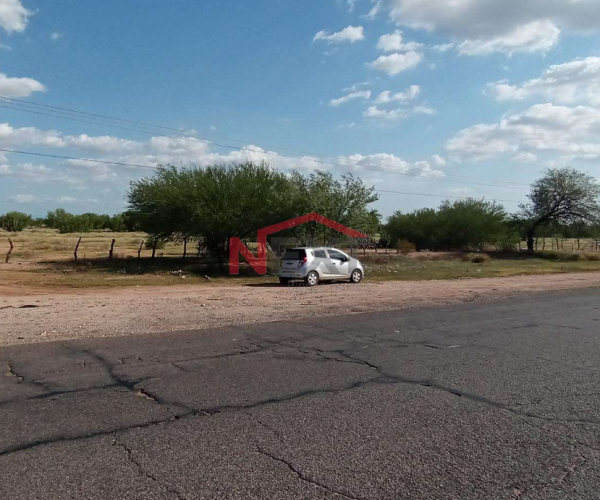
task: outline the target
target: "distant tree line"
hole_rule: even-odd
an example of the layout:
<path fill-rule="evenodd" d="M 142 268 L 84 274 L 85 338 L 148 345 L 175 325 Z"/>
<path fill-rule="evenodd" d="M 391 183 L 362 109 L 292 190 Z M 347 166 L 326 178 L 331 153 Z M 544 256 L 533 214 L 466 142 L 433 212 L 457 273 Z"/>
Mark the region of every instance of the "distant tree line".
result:
<path fill-rule="evenodd" d="M 0 217 L 0 228 L 10 232 L 19 232 L 30 227 L 45 227 L 56 229 L 61 233 L 79 233 L 104 230 L 118 232 L 136 231 L 136 224 L 130 214 L 124 213 L 111 216 L 92 213 L 87 213 L 78 215 L 72 214 L 63 209 L 58 209 L 48 212 L 46 218 L 38 218 L 34 219 L 31 215 L 20 212 L 8 212 Z"/>
<path fill-rule="evenodd" d="M 437 209 L 421 209 L 406 213 L 397 211 L 384 222 L 380 214 L 369 206 L 379 198 L 373 187 L 366 186 L 362 180 L 347 173 L 337 180 L 330 172 L 316 171 L 307 175 L 297 172 L 283 173 L 264 163 L 245 162 L 232 165 L 215 165 L 202 168 L 178 168 L 174 166 L 160 166 L 154 175 L 132 182 L 128 194 L 128 211 L 113 216 L 90 213 L 75 215 L 60 209 L 49 212 L 45 218 L 37 219 L 21 212 L 10 212 L 0 217 L 0 227 L 11 232 L 42 225 L 66 233 L 106 230 L 115 231 L 142 231 L 148 233 L 148 244 L 154 247 L 168 241 L 198 243 L 214 256 L 227 257 L 229 238 L 236 237 L 249 242 L 254 241 L 258 230 L 310 212 L 315 212 L 380 240 L 381 245 L 395 247 L 407 243 L 419 250 L 470 250 L 512 247 L 516 242 L 526 240 L 529 250 L 534 251 L 534 238 L 549 237 L 582 238 L 600 238 L 600 187 L 594 177 L 570 168 L 548 170 L 544 176 L 532 184 L 528 203 L 522 205 L 516 214 L 508 214 L 502 205 L 487 200 L 469 199 L 442 202 Z M 341 234 L 321 224 L 311 222 L 279 233 L 276 237 L 291 236 L 306 245 L 334 245 Z"/>
<path fill-rule="evenodd" d="M 468 199 L 454 202 L 444 201 L 438 209 L 420 209 L 409 213 L 395 212 L 383 227 L 383 232 L 391 245 L 395 246 L 401 241 L 407 241 L 415 245 L 417 250 L 483 249 L 492 246 L 509 249 L 517 242 L 525 240 L 529 251 L 534 251 L 535 238 L 546 237 L 582 238 L 600 238 L 600 186 L 594 177 L 571 168 L 549 169 L 544 176 L 533 183 L 528 197 L 530 202 L 522 205 L 517 213 L 508 215 L 502 205 L 482 200 Z"/>

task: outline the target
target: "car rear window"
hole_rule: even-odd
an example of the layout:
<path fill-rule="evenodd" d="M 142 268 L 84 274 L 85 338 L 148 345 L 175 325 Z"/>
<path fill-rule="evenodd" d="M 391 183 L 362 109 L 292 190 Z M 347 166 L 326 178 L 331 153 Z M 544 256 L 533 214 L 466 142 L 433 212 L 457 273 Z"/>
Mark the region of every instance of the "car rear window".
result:
<path fill-rule="evenodd" d="M 306 251 L 303 249 L 291 249 L 286 251 L 282 258 L 284 259 L 282 260 L 303 260 L 306 256 Z"/>

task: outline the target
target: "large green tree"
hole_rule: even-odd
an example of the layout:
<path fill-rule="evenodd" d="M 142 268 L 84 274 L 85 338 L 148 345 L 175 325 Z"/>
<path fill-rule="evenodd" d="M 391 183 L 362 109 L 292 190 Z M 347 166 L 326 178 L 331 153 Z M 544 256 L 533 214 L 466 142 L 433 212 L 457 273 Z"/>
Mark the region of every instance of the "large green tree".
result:
<path fill-rule="evenodd" d="M 520 211 L 515 218 L 515 223 L 520 228 L 520 232 L 526 237 L 528 250 L 533 252 L 536 235 L 540 229 L 556 224 L 570 224 L 582 222 L 589 223 L 597 223 L 600 219 L 600 186 L 595 178 L 583 172 L 568 168 L 552 169 L 548 170 L 544 176 L 532 184 L 528 197 L 531 203 L 520 205 Z"/>
<path fill-rule="evenodd" d="M 217 165 L 200 168 L 177 168 L 173 166 L 160 167 L 154 176 L 133 182 L 128 194 L 129 214 L 137 220 L 140 228 L 148 233 L 153 238 L 163 240 L 177 240 L 190 239 L 201 240 L 212 253 L 221 257 L 226 256 L 230 236 L 245 239 L 255 235 L 258 229 L 281 221 L 279 215 L 285 207 L 290 183 L 285 175 L 264 164 L 246 162 L 230 166 Z"/>
<path fill-rule="evenodd" d="M 373 226 L 374 216 L 368 205 L 377 198 L 372 189 L 365 186 L 361 180 L 349 175 L 336 179 L 328 172 L 315 172 L 308 176 L 295 172 L 284 174 L 263 163 L 246 162 L 232 165 L 218 165 L 201 168 L 177 168 L 172 166 L 160 167 L 154 176 L 133 182 L 128 195 L 129 203 L 128 216 L 138 221 L 139 227 L 156 239 L 167 240 L 200 239 L 213 254 L 222 257 L 227 255 L 230 236 L 248 240 L 255 238 L 258 230 L 310 212 L 316 212 L 337 222 L 364 232 Z M 307 244 L 333 244 L 338 233 L 327 227 L 314 222 L 281 232 L 280 236 L 295 235 Z"/>

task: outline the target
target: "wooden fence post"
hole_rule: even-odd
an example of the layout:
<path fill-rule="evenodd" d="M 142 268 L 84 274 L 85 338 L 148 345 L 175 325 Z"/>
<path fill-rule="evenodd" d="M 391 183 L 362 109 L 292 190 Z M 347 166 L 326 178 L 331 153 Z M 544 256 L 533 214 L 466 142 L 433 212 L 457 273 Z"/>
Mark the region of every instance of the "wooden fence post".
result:
<path fill-rule="evenodd" d="M 546 244 L 545 237 L 543 237 L 542 244 L 542 250 L 545 250 L 546 248 Z"/>
<path fill-rule="evenodd" d="M 185 259 L 187 254 L 187 237 L 185 237 L 183 241 L 184 244 L 183 257 L 181 258 Z"/>
<path fill-rule="evenodd" d="M 144 243 L 144 241 L 142 241 L 139 247 L 137 254 L 137 258 L 140 259 L 141 259 L 141 253 Z"/>
<path fill-rule="evenodd" d="M 9 237 L 8 241 L 10 245 L 10 248 L 6 256 L 6 258 L 5 263 L 9 263 L 10 257 L 13 251 L 14 246 L 12 241 Z"/>
<path fill-rule="evenodd" d="M 75 261 L 78 261 L 78 251 L 82 238 L 83 237 L 79 237 L 79 238 L 74 251 L 74 255 Z"/>
<path fill-rule="evenodd" d="M 154 259 L 155 257 L 156 251 L 158 240 L 156 239 L 153 240 L 152 253 L 152 257 L 150 258 Z"/>
<path fill-rule="evenodd" d="M 112 239 L 112 241 L 109 253 L 108 259 L 111 260 L 113 256 L 114 247 L 115 245 L 116 239 Z"/>

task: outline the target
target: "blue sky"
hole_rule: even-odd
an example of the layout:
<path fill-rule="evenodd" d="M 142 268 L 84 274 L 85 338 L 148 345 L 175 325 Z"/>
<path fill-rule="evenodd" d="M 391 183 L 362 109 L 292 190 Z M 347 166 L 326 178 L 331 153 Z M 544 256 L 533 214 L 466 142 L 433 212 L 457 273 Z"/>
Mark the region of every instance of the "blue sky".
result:
<path fill-rule="evenodd" d="M 152 166 L 158 163 L 193 164 L 226 163 L 242 159 L 265 160 L 281 169 L 350 171 L 381 190 L 498 199 L 511 211 L 526 195 L 526 186 L 548 167 L 571 165 L 598 176 L 600 149 L 600 0 L 458 0 L 450 5 L 444 0 L 361 0 L 173 2 L 156 1 L 0 0 L 0 96 L 158 125 L 170 129 L 150 128 L 37 106 L 26 113 L 18 102 L 0 100 L 0 148 L 79 158 Z M 0 213 L 14 208 L 40 215 L 59 206 L 74 212 L 120 212 L 129 182 L 152 171 L 133 167 L 5 153 L 0 156 Z M 439 204 L 442 198 L 412 194 L 382 193 L 377 207 L 384 214 Z M 246 148 L 241 151 L 219 145 Z"/>

